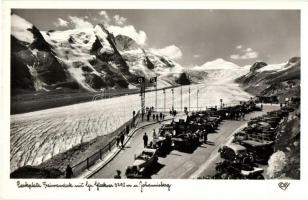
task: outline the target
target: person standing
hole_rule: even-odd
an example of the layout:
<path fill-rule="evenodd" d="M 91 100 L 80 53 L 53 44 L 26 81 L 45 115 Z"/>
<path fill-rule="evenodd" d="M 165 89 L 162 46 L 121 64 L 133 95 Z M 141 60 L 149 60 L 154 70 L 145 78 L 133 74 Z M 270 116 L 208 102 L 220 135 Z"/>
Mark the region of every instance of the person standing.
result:
<path fill-rule="evenodd" d="M 148 141 L 148 137 L 145 131 L 143 138 L 144 144 L 145 149 L 147 146 Z"/>
<path fill-rule="evenodd" d="M 121 146 L 123 149 L 124 145 L 124 136 L 125 138 L 124 133 L 121 133 L 120 138 L 121 142 Z"/>
<path fill-rule="evenodd" d="M 208 137 L 207 136 L 208 134 L 205 130 L 204 135 L 204 142 L 206 145 Z"/>
<path fill-rule="evenodd" d="M 157 136 L 155 129 L 153 129 L 153 138 L 154 140 Z"/>
<path fill-rule="evenodd" d="M 119 149 L 120 143 L 120 138 L 118 134 L 116 137 L 116 144 Z"/>
<path fill-rule="evenodd" d="M 66 178 L 71 178 L 73 176 L 73 172 L 71 167 L 69 166 L 71 165 L 67 165 L 66 172 Z"/>
<path fill-rule="evenodd" d="M 147 116 L 147 121 L 151 120 L 150 119 L 150 113 L 148 113 Z"/>
<path fill-rule="evenodd" d="M 114 177 L 114 179 L 121 179 L 121 171 L 120 170 L 116 170 L 117 173 Z"/>
<path fill-rule="evenodd" d="M 142 122 L 144 119 L 144 113 L 143 111 L 141 115 L 142 117 Z"/>

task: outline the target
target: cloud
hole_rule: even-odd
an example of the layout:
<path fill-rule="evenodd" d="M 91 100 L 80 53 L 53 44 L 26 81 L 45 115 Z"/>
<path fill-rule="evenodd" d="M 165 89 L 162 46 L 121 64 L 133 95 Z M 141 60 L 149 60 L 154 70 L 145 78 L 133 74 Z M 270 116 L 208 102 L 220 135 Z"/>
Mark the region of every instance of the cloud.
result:
<path fill-rule="evenodd" d="M 252 48 L 241 49 L 244 47 L 242 45 L 239 45 L 235 48 L 240 49 L 240 52 L 241 53 L 235 54 L 230 55 L 230 58 L 234 60 L 238 60 L 240 59 L 244 60 L 249 59 L 253 59 L 258 57 L 258 52 L 253 50 Z M 240 48 L 238 47 L 240 46 Z"/>
<path fill-rule="evenodd" d="M 72 24 L 73 24 L 76 29 L 84 29 L 93 28 L 93 25 L 89 22 L 82 18 L 81 18 L 74 16 L 69 16 L 70 19 Z"/>
<path fill-rule="evenodd" d="M 195 58 L 199 58 L 201 56 L 197 54 L 194 54 L 193 57 Z"/>
<path fill-rule="evenodd" d="M 137 43 L 138 44 L 142 46 L 145 45 L 147 37 L 145 32 L 141 30 L 137 31 L 134 26 L 130 25 L 124 26 L 123 27 L 111 25 L 107 29 L 115 35 L 115 36 L 120 35 L 124 35 L 129 37 L 136 41 Z"/>
<path fill-rule="evenodd" d="M 253 59 L 258 57 L 258 52 L 254 51 L 250 51 L 248 52 L 244 52 L 246 53 L 239 55 L 241 54 L 234 54 L 230 56 L 230 58 L 236 60 L 240 59 L 244 60 L 249 59 Z"/>
<path fill-rule="evenodd" d="M 241 56 L 238 54 L 234 54 L 230 56 L 230 58 L 235 60 L 240 59 Z"/>
<path fill-rule="evenodd" d="M 257 58 L 258 57 L 258 53 L 256 51 L 252 51 L 250 52 L 246 52 L 243 56 L 242 54 L 242 59 L 250 59 Z"/>
<path fill-rule="evenodd" d="M 151 49 L 151 51 L 155 52 L 153 53 L 157 53 L 161 55 L 169 57 L 171 59 L 176 59 L 174 60 L 182 58 L 183 54 L 180 48 L 174 45 L 170 45 L 170 46 L 165 47 L 161 49 Z"/>
<path fill-rule="evenodd" d="M 57 27 L 64 27 L 68 26 L 69 22 L 61 18 L 59 18 L 56 20 L 58 21 L 53 24 Z"/>
<path fill-rule="evenodd" d="M 249 52 L 253 51 L 252 48 L 248 48 L 244 51 Z"/>
<path fill-rule="evenodd" d="M 102 10 L 102 11 L 99 12 L 99 15 L 103 17 L 103 21 L 106 21 L 104 22 L 109 23 L 111 20 L 108 14 L 107 13 L 107 12 Z"/>
<path fill-rule="evenodd" d="M 114 14 L 113 19 L 116 25 L 121 25 L 119 26 L 124 25 L 125 21 L 126 23 L 127 18 L 117 15 L 115 15 Z"/>

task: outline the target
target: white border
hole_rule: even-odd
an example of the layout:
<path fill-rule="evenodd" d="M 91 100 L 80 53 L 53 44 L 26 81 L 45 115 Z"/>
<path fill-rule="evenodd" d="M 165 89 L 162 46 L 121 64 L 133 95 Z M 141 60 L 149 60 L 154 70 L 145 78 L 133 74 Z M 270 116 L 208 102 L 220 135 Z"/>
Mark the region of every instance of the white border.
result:
<path fill-rule="evenodd" d="M 307 184 L 307 141 L 306 131 L 302 131 L 301 138 L 301 180 L 286 180 L 291 183 L 289 187 L 285 192 L 279 189 L 277 185 L 281 180 L 251 181 L 195 180 L 164 180 L 164 182 L 172 184 L 171 193 L 164 189 L 148 190 L 142 193 L 138 190 L 115 189 L 96 192 L 97 191 L 65 190 L 42 190 L 16 189 L 16 180 L 9 180 L 9 171 L 10 127 L 10 67 L 10 8 L 51 8 L 62 9 L 66 8 L 75 9 L 82 9 L 86 8 L 93 9 L 301 9 L 301 28 L 302 90 L 302 122 L 306 119 L 305 111 L 307 110 L 306 102 L 306 84 L 305 75 L 307 75 L 307 55 L 308 33 L 307 29 L 308 21 L 308 8 L 306 3 L 300 2 L 281 2 L 277 1 L 269 2 L 260 2 L 224 1 L 214 2 L 192 1 L 159 1 L 157 2 L 151 1 L 47 1 L 2 1 L 3 6 L 1 14 L 2 18 L 1 25 L 2 31 L 1 59 L 0 80 L 0 115 L 1 130 L 0 137 L 0 163 L 2 164 L 0 170 L 0 199 L 72 199 L 106 198 L 115 199 L 157 199 L 161 198 L 166 199 L 172 198 L 183 199 L 190 199 L 194 198 L 205 199 L 248 199 L 308 199 Z M 48 182 L 60 183 L 68 181 L 66 180 L 45 180 Z M 302 130 L 308 130 L 305 124 L 302 123 Z M 85 180 L 69 180 L 72 182 L 77 183 Z M 126 182 L 137 182 L 134 180 L 127 180 Z M 151 180 L 147 182 L 157 182 L 157 180 Z M 110 180 L 107 182 L 112 182 L 115 180 Z"/>

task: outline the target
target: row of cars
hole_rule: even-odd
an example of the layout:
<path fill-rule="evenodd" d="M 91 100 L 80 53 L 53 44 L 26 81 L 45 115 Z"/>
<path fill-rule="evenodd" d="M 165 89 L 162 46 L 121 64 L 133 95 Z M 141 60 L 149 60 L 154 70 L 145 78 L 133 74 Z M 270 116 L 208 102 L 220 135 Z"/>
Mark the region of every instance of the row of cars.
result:
<path fill-rule="evenodd" d="M 252 101 L 248 101 L 235 106 L 225 107 L 219 109 L 215 108 L 210 108 L 204 111 L 193 112 L 178 120 L 174 120 L 170 123 L 164 123 L 160 128 L 158 134 L 138 156 L 135 156 L 135 162 L 130 166 L 128 166 L 125 174 L 127 178 L 147 178 L 151 176 L 151 172 L 157 168 L 158 160 L 159 156 L 166 157 L 170 151 L 174 150 L 191 153 L 203 142 L 207 143 L 207 134 L 214 132 L 220 124 L 222 120 L 237 119 L 247 113 L 257 110 L 262 110 Z"/>
<path fill-rule="evenodd" d="M 260 117 L 255 118 L 249 121 L 247 127 L 235 134 L 232 143 L 226 145 L 219 149 L 220 156 L 223 161 L 216 163 L 216 174 L 210 178 L 219 179 L 264 179 L 263 174 L 264 170 L 258 166 L 267 164 L 268 161 L 274 150 L 274 143 L 284 118 L 289 114 L 291 108 L 284 107 L 279 110 L 270 112 Z"/>

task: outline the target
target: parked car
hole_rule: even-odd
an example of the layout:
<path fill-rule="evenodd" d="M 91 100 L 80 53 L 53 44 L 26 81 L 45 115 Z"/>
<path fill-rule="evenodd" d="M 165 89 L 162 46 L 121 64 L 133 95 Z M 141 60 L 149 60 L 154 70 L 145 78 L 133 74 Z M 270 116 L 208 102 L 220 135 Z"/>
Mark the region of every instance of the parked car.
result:
<path fill-rule="evenodd" d="M 219 149 L 218 152 L 220 153 L 220 157 L 226 160 L 233 161 L 231 162 L 246 163 L 253 163 L 254 161 L 254 155 L 250 152 L 248 152 L 246 148 L 243 146 L 239 144 L 232 143 L 227 145 L 226 145 Z"/>
<path fill-rule="evenodd" d="M 145 148 L 142 152 L 142 153 L 135 157 L 135 160 L 132 166 L 127 167 L 125 174 L 127 178 L 146 178 L 149 173 L 152 167 L 158 162 L 157 149 L 153 149 Z"/>
<path fill-rule="evenodd" d="M 267 164 L 267 162 L 274 151 L 273 146 L 274 141 L 259 140 L 261 141 L 249 140 L 244 140 L 239 143 L 244 146 L 245 146 L 248 151 L 251 152 L 254 156 L 255 161 L 262 164 Z"/>
<path fill-rule="evenodd" d="M 216 163 L 216 167 L 215 167 L 217 174 L 213 177 L 216 179 L 264 179 L 263 173 L 264 171 L 263 169 L 252 163 L 248 164 L 244 164 L 239 162 L 233 162 L 228 160 L 224 160 L 224 161 Z"/>

